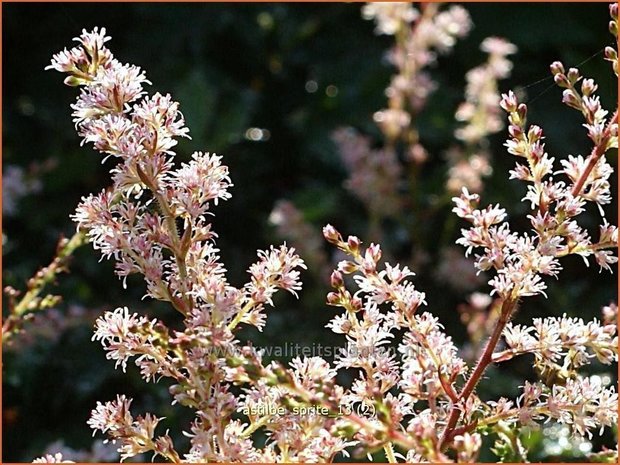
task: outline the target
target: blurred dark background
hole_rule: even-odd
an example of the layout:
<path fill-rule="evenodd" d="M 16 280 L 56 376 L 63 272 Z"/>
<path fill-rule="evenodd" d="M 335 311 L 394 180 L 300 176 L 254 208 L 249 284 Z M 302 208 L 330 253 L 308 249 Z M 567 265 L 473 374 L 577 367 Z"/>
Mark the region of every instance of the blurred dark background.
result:
<path fill-rule="evenodd" d="M 277 199 L 292 199 L 317 231 L 329 221 L 345 234 L 364 235 L 367 226 L 363 206 L 341 186 L 347 175 L 329 134 L 339 126 L 353 126 L 379 140 L 371 115 L 385 105 L 384 90 L 393 71 L 384 58 L 393 38 L 375 35 L 373 22 L 361 20 L 360 4 L 123 4 L 3 3 L 2 7 L 3 131 L 2 160 L 5 177 L 11 167 L 18 167 L 24 175 L 17 180 L 30 188 L 3 217 L 3 284 L 23 289 L 25 280 L 52 258 L 59 235 L 69 236 L 75 231 L 69 217 L 82 196 L 107 186 L 112 159 L 102 166 L 100 155 L 80 144 L 71 120 L 69 105 L 75 101 L 76 90 L 63 85 L 60 73 L 43 71 L 53 53 L 71 45 L 71 38 L 96 26 L 105 26 L 112 40 L 108 45 L 119 60 L 142 67 L 153 84 L 148 91 L 170 92 L 180 103 L 193 139 L 178 144 L 178 160 L 187 160 L 195 149 L 222 154 L 234 181 L 233 198 L 215 209 L 214 227 L 220 237 L 218 243 L 232 283 L 241 286 L 257 251 L 280 241 L 267 219 Z M 186 428 L 190 413 L 171 408 L 165 385 L 144 385 L 136 370 L 115 371 L 98 344 L 90 342 L 93 315 L 123 305 L 174 322 L 167 307 L 142 299 L 143 285 L 139 278 L 130 279 L 126 291 L 113 273 L 113 263 L 100 261 L 89 246 L 78 249 L 69 274 L 60 276 L 56 290 L 65 297 L 57 316 L 71 312 L 84 317 L 58 331 L 42 331 L 3 353 L 3 461 L 30 461 L 60 438 L 68 448 L 89 449 L 92 439 L 86 421 L 97 400 L 110 400 L 119 392 L 135 397 L 135 410 L 168 417 L 166 425 L 178 432 Z M 443 154 L 453 140 L 454 110 L 463 97 L 466 71 L 486 59 L 478 45 L 487 36 L 502 36 L 519 46 L 512 77 L 500 84 L 502 90 L 521 88 L 530 103 L 529 121 L 544 127 L 548 152 L 557 158 L 590 151 L 579 113 L 561 105 L 561 92 L 549 78 L 548 65 L 558 59 L 596 79 L 604 106 L 610 107 L 617 100 L 616 82 L 601 52 L 611 41 L 607 4 L 466 4 L 475 26 L 469 36 L 457 44 L 452 54 L 440 58 L 432 73 L 440 86 L 418 122 L 423 142 L 431 154 L 423 176 L 425 191 L 442 193 L 446 173 Z M 568 258 L 558 285 L 550 279 L 548 297 L 528 298 L 516 319 L 529 323 L 533 316 L 571 314 L 590 319 L 599 316 L 600 308 L 616 298 L 615 278 L 575 258 Z M 277 341 L 308 345 L 318 342 L 332 345 L 342 342 L 323 327 L 335 311 L 323 303 L 329 286 L 307 272 L 300 301 L 281 295 L 262 335 L 252 331 L 240 335 L 259 345 Z M 428 310 L 438 315 L 460 346 L 467 337 L 455 308 L 467 298 L 435 278 L 439 251 L 458 237 L 461 222 L 447 238 L 424 243 L 429 259 L 417 272 L 416 286 L 427 293 Z M 504 132 L 492 137 L 494 177 L 488 180 L 482 203 L 502 202 L 520 230 L 528 229 L 523 185 L 506 179 L 515 160 L 503 149 Z M 488 372 L 480 397 L 515 396 L 524 379 L 532 379 L 531 361 L 526 357 Z M 580 451 L 549 448 L 541 435 L 533 439 L 532 460 L 580 460 Z M 590 208 L 584 224 L 593 227 L 599 219 L 595 208 Z M 430 239 L 436 236 L 433 221 L 419 225 Z M 252 140 L 249 128 L 262 128 L 264 140 Z M 606 209 L 609 221 L 617 224 L 615 203 Z M 593 445 L 616 444 L 609 433 Z M 593 366 L 615 380 L 615 369 Z M 438 217 L 451 215 L 447 207 Z"/>

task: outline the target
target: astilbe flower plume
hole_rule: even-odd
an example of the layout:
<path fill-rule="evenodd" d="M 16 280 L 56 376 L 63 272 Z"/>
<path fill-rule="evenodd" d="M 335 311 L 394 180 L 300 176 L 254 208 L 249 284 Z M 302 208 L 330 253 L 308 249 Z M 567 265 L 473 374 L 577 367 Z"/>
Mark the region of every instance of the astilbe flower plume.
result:
<path fill-rule="evenodd" d="M 93 339 L 101 341 L 109 357 L 124 369 L 132 356 L 146 381 L 167 377 L 175 379 L 171 392 L 176 402 L 196 409 L 197 415 L 192 428 L 192 449 L 184 458 L 193 461 L 224 460 L 262 458 L 259 452 L 234 447 L 234 442 L 242 439 L 243 427 L 229 420 L 238 402 L 229 391 L 231 380 L 226 380 L 226 354 L 235 354 L 237 346 L 233 331 L 241 323 L 262 327 L 264 305 L 273 305 L 273 296 L 278 288 L 295 293 L 301 288 L 298 269 L 306 267 L 292 249 L 282 246 L 259 253 L 259 261 L 250 267 L 251 280 L 242 289 L 229 285 L 214 242 L 215 235 L 207 218 L 211 206 L 229 198 L 230 178 L 220 156 L 199 152 L 194 153 L 190 162 L 173 169 L 174 148 L 179 137 L 189 137 L 179 106 L 169 95 L 156 94 L 148 97 L 143 87 L 147 81 L 144 72 L 135 66 L 121 64 L 106 47 L 105 29 L 96 29 L 77 38 L 78 46 L 55 55 L 49 68 L 68 73 L 66 84 L 83 86 L 81 92 L 72 109 L 77 130 L 85 143 L 90 143 L 107 157 L 116 157 L 120 162 L 110 170 L 114 185 L 98 194 L 84 197 L 73 218 L 102 256 L 116 260 L 116 273 L 123 278 L 136 273 L 143 274 L 147 285 L 146 296 L 167 301 L 185 317 L 185 331 L 172 331 L 162 323 L 130 312 L 126 307 L 109 312 L 98 319 Z M 122 459 L 150 451 L 172 461 L 181 460 L 167 434 L 157 436 L 155 430 L 160 420 L 151 414 L 134 418 L 129 411 L 131 400 L 121 395 L 116 401 L 98 404 L 88 424 L 119 442 Z"/>
<path fill-rule="evenodd" d="M 345 185 L 366 207 L 369 217 L 369 236 L 374 240 L 383 240 L 381 226 L 386 217 L 395 220 L 403 230 L 399 233 L 421 246 L 420 236 L 407 218 L 416 218 L 431 216 L 438 205 L 425 206 L 420 194 L 421 178 L 421 166 L 432 156 L 423 145 L 424 134 L 419 131 L 419 118 L 426 110 L 430 95 L 438 88 L 431 71 L 439 55 L 450 54 L 459 39 L 465 38 L 473 26 L 467 10 L 457 5 L 444 7 L 439 4 L 427 3 L 418 5 L 388 2 L 367 4 L 361 9 L 364 19 L 375 19 L 376 33 L 394 36 L 394 43 L 386 57 L 396 70 L 385 92 L 388 99 L 387 107 L 374 113 L 374 119 L 384 138 L 383 144 L 375 149 L 372 139 L 351 128 L 339 128 L 332 136 L 349 176 Z M 481 192 L 483 185 L 482 178 L 492 173 L 487 137 L 503 128 L 499 99 L 498 81 L 509 76 L 513 65 L 507 57 L 516 52 L 516 46 L 499 37 L 489 37 L 482 42 L 481 49 L 489 55 L 487 62 L 470 70 L 466 75 L 465 101 L 458 108 L 455 117 L 461 123 L 455 131 L 455 138 L 459 141 L 447 151 L 447 175 L 446 188 L 452 195 L 464 186 L 475 192 Z M 448 259 L 444 261 L 447 267 L 451 265 Z"/>
<path fill-rule="evenodd" d="M 596 86 L 571 69 L 567 74 L 559 62 L 551 66 L 557 83 L 565 89 L 565 103 L 582 111 L 593 148 L 588 158 L 572 157 L 562 162 L 563 170 L 554 173 L 554 159 L 545 152 L 541 128 L 525 125 L 526 107 L 511 93 L 502 96 L 501 106 L 509 115 L 508 152 L 524 160 L 510 175 L 528 184 L 524 199 L 531 208 L 531 233 L 512 232 L 500 205 L 479 208 L 480 196 L 465 189 L 455 200 L 454 212 L 472 224 L 458 241 L 470 253 L 476 250 L 476 268 L 495 274 L 489 282 L 498 312 L 488 341 L 473 367 L 467 364 L 436 316 L 422 310 L 427 298 L 411 281 L 414 274 L 407 266 L 383 262 L 380 244 L 365 245 L 354 235 L 345 240 L 331 224 L 323 228 L 323 236 L 346 256 L 331 274 L 327 304 L 341 308 L 327 326 L 346 341 L 333 365 L 319 357 L 295 358 L 287 367 L 275 362 L 263 363 L 261 352 L 240 342 L 234 333 L 242 324 L 262 328 L 275 292 L 281 288 L 296 295 L 301 288 L 299 269 L 306 265 L 286 244 L 258 252 L 258 261 L 249 267 L 250 281 L 239 288 L 228 283 L 207 215 L 213 205 L 228 198 L 231 181 L 220 156 L 198 152 L 178 169 L 173 163 L 176 138 L 189 136 L 177 103 L 168 95 L 146 96 L 144 72 L 116 60 L 106 46 L 105 30 L 95 30 L 78 38 L 79 47 L 55 55 L 50 68 L 69 74 L 66 84 L 84 86 L 73 109 L 76 127 L 83 140 L 119 162 L 111 171 L 113 187 L 83 199 L 73 218 L 103 257 L 115 259 L 117 275 L 143 274 L 148 297 L 168 302 L 183 316 L 183 326 L 178 330 L 122 306 L 98 318 L 93 339 L 101 342 L 109 358 L 124 370 L 132 358 L 147 382 L 169 377 L 172 402 L 195 410 L 194 419 L 184 432 L 191 442 L 187 453 L 177 452 L 170 434 L 159 434 L 156 428 L 167 420 L 150 413 L 136 416 L 131 413 L 131 399 L 121 394 L 115 400 L 96 404 L 88 424 L 117 443 L 122 459 L 149 452 L 173 462 L 259 462 L 330 461 L 351 450 L 357 454 L 383 449 L 388 461 L 477 461 L 484 434 L 508 435 L 507 431 L 549 420 L 568 425 L 574 435 L 587 435 L 616 423 L 617 393 L 598 378 L 584 376 L 577 370 L 595 358 L 606 364 L 617 362 L 616 326 L 610 323 L 618 309 L 612 304 L 604 309 L 604 323 L 567 317 L 534 319 L 532 327 L 509 323 L 523 297 L 545 293 L 544 276 L 559 276 L 561 258 L 568 255 L 593 256 L 602 269 L 610 269 L 617 260 L 609 251 L 617 245 L 617 228 L 602 220 L 596 242 L 576 220 L 589 202 L 603 208 L 611 199 L 609 178 L 612 172 L 603 155 L 617 144 L 617 112 L 610 119 L 595 95 Z M 525 382 L 517 399 L 482 400 L 475 391 L 489 365 L 531 353 L 545 381 Z M 459 9 L 434 18 L 437 27 L 445 25 L 445 35 L 433 33 L 439 51 L 453 45 L 451 22 L 466 23 Z M 364 10 L 369 17 L 383 14 L 382 33 L 395 30 L 389 20 L 397 10 L 400 20 L 416 21 L 416 13 L 409 7 L 390 8 L 377 6 Z M 356 376 L 350 387 L 341 386 L 334 380 L 341 369 Z M 259 447 L 254 434 L 260 430 L 266 439 Z M 563 383 L 551 383 L 549 375 L 563 376 Z M 62 461 L 61 455 L 37 460 Z M 497 349 L 503 337 L 505 347 Z"/>
<path fill-rule="evenodd" d="M 467 81 L 465 93 L 466 100 L 457 109 L 455 117 L 458 121 L 463 123 L 455 132 L 455 137 L 464 143 L 464 147 L 454 147 L 448 153 L 450 165 L 446 187 L 449 192 L 459 192 L 463 186 L 474 192 L 481 192 L 483 185 L 482 178 L 490 175 L 493 171 L 489 162 L 490 156 L 488 149 L 488 136 L 501 130 L 504 126 L 499 105 L 500 97 L 498 86 L 498 80 L 508 78 L 512 69 L 512 62 L 506 57 L 517 52 L 516 46 L 505 40 L 497 37 L 489 37 L 482 42 L 480 48 L 488 54 L 487 62 L 468 71 L 465 76 Z"/>

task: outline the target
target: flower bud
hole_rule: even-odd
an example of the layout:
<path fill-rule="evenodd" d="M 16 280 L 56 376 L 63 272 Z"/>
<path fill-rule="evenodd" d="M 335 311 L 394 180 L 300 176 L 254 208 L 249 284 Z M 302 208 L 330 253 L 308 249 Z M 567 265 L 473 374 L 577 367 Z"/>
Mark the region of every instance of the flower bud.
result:
<path fill-rule="evenodd" d="M 566 76 L 570 83 L 573 85 L 578 81 L 581 77 L 579 73 L 579 70 L 575 68 L 570 68 Z"/>
<path fill-rule="evenodd" d="M 339 262 L 337 268 L 338 266 L 338 271 L 343 272 L 341 273 L 350 274 L 355 272 L 358 270 L 358 266 L 354 263 L 346 260 L 342 260 L 344 261 Z"/>
<path fill-rule="evenodd" d="M 617 54 L 616 50 L 612 47 L 609 47 L 609 46 L 605 48 L 605 59 L 610 61 L 613 60 L 617 60 Z"/>
<path fill-rule="evenodd" d="M 597 89 L 598 87 L 595 83 L 593 79 L 584 79 L 582 82 L 581 90 L 583 95 L 585 96 L 589 96 L 594 93 Z"/>
<path fill-rule="evenodd" d="M 339 271 L 335 270 L 332 273 L 330 278 L 331 286 L 336 289 L 344 287 L 344 283 L 342 275 Z"/>
<path fill-rule="evenodd" d="M 349 236 L 347 242 L 350 253 L 355 254 L 359 253 L 359 249 L 361 242 L 356 236 Z"/>
<path fill-rule="evenodd" d="M 531 144 L 541 139 L 543 135 L 543 131 L 540 127 L 536 125 L 532 125 L 529 129 L 528 134 L 528 140 L 529 140 Z"/>
<path fill-rule="evenodd" d="M 511 124 L 508 129 L 509 134 L 514 138 L 520 138 L 523 134 L 523 130 L 517 125 L 515 125 Z"/>
<path fill-rule="evenodd" d="M 332 226 L 332 225 L 328 224 L 323 228 L 323 235 L 325 239 L 329 242 L 333 244 L 338 244 L 342 239 L 340 235 L 336 229 Z"/>
<path fill-rule="evenodd" d="M 336 306 L 340 305 L 341 301 L 340 295 L 338 293 L 334 292 L 330 292 L 327 296 L 327 304 L 329 305 Z"/>
<path fill-rule="evenodd" d="M 380 259 L 382 254 L 380 246 L 377 244 L 371 244 L 366 251 L 365 255 L 366 259 L 371 261 L 375 263 L 375 264 L 379 262 Z"/>
<path fill-rule="evenodd" d="M 526 105 L 522 103 L 523 104 L 519 104 L 517 108 L 517 112 L 522 122 L 524 122 L 527 114 L 527 107 Z"/>
<path fill-rule="evenodd" d="M 353 297 L 350 302 L 351 306 L 351 307 L 355 313 L 361 310 L 363 306 L 362 300 L 358 297 Z"/>
<path fill-rule="evenodd" d="M 581 110 L 581 104 L 580 102 L 574 94 L 574 93 L 571 89 L 566 89 L 563 93 L 563 95 L 562 102 L 567 105 L 578 110 Z"/>
<path fill-rule="evenodd" d="M 558 74 L 555 74 L 554 77 L 555 84 L 562 88 L 569 88 L 570 84 L 566 76 L 562 73 Z"/>
<path fill-rule="evenodd" d="M 565 72 L 563 64 L 559 61 L 555 61 L 550 65 L 550 69 L 552 73 L 554 76 L 558 74 L 564 74 Z"/>
<path fill-rule="evenodd" d="M 71 75 L 64 79 L 64 84 L 72 87 L 76 87 L 80 85 L 86 84 L 87 81 L 81 78 Z"/>
<path fill-rule="evenodd" d="M 517 100 L 515 94 L 511 91 L 507 94 L 502 94 L 502 98 L 500 102 L 500 106 L 506 111 L 510 113 L 516 111 L 517 107 Z"/>

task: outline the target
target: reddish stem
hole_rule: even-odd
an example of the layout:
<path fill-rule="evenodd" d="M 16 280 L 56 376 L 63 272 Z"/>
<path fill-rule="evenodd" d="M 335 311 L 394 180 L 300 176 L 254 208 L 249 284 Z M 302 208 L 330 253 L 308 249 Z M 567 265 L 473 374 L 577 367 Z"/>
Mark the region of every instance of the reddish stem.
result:
<path fill-rule="evenodd" d="M 617 124 L 618 116 L 618 110 L 616 110 L 612 118 L 605 128 L 602 135 L 601 140 L 593 149 L 588 159 L 588 162 L 584 171 L 574 185 L 571 192 L 574 197 L 579 195 L 592 170 L 593 170 L 601 156 L 606 152 L 608 143 L 611 136 L 611 128 L 615 122 Z"/>
<path fill-rule="evenodd" d="M 440 449 L 445 448 L 452 439 L 455 434 L 455 428 L 461 413 L 459 404 L 465 403 L 479 382 L 485 370 L 492 361 L 492 355 L 498 343 L 504 328 L 508 322 L 518 302 L 518 298 L 507 298 L 502 304 L 501 313 L 493 332 L 488 341 L 483 352 L 478 361 L 474 370 L 465 385 L 459 396 L 458 401 L 453 403 L 449 414 L 448 421 L 440 442 Z"/>

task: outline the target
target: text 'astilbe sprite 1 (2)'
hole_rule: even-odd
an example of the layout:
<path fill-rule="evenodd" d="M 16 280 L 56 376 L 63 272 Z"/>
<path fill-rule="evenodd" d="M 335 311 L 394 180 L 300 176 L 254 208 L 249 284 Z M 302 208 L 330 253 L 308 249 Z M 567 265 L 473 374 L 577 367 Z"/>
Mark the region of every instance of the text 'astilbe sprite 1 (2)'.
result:
<path fill-rule="evenodd" d="M 551 65 L 556 83 L 564 89 L 564 102 L 582 112 L 593 147 L 588 157 L 571 156 L 561 161 L 562 169 L 554 172 L 554 159 L 545 152 L 541 128 L 525 124 L 527 108 L 511 93 L 502 96 L 501 107 L 509 114 L 508 152 L 522 159 L 510 176 L 528 183 L 524 200 L 530 205 L 532 233 L 514 233 L 506 221 L 506 211 L 498 205 L 479 209 L 480 196 L 464 188 L 453 211 L 471 224 L 457 241 L 475 254 L 476 269 L 493 273 L 490 292 L 497 300 L 498 315 L 475 365 L 470 368 L 436 317 L 420 310 L 426 296 L 409 281 L 414 274 L 407 266 L 382 263 L 382 249 L 377 243 L 364 247 L 355 235 L 345 239 L 330 224 L 322 230 L 325 238 L 347 256 L 332 274 L 328 304 L 343 309 L 327 326 L 347 339 L 333 366 L 320 357 L 295 358 L 287 368 L 275 362 L 265 364 L 259 351 L 236 340 L 235 333 L 243 323 L 262 329 L 275 292 L 281 288 L 295 294 L 300 290 L 299 271 L 305 263 L 286 245 L 259 252 L 259 261 L 249 267 L 250 281 L 240 289 L 228 284 L 208 218 L 210 205 L 229 198 L 230 177 L 219 156 L 197 152 L 178 169 L 173 166 L 175 139 L 189 136 L 177 103 L 168 95 L 147 96 L 142 85 L 148 82 L 140 68 L 119 63 L 105 46 L 105 30 L 95 30 L 78 38 L 79 47 L 55 55 L 50 67 L 69 75 L 65 83 L 83 88 L 72 113 L 80 136 L 101 152 L 120 161 L 112 170 L 112 187 L 83 199 L 73 218 L 104 257 L 116 259 L 116 272 L 123 280 L 132 273 L 145 276 L 147 297 L 168 302 L 184 317 L 182 329 L 170 329 L 162 322 L 119 308 L 98 318 L 94 337 L 123 371 L 132 357 L 146 382 L 170 378 L 173 403 L 195 410 L 195 417 L 184 433 L 190 439 L 189 451 L 180 454 L 173 444 L 174 434 L 155 432 L 163 419 L 151 414 L 135 416 L 130 411 L 132 399 L 120 394 L 114 402 L 98 403 L 87 423 L 117 443 L 122 460 L 147 452 L 173 462 L 326 462 L 352 451 L 359 457 L 381 451 L 389 462 L 477 461 L 485 434 L 497 440 L 494 449 L 503 461 L 527 460 L 527 452 L 520 440 L 520 430 L 548 420 L 567 425 L 575 436 L 587 436 L 617 423 L 617 393 L 598 378 L 577 371 L 595 358 L 603 364 L 617 363 L 616 305 L 606 306 L 604 322 L 565 317 L 534 319 L 532 327 L 509 323 L 522 298 L 546 292 L 545 275 L 559 277 L 560 259 L 568 255 L 593 256 L 601 269 L 610 269 L 618 260 L 610 251 L 617 245 L 617 229 L 602 218 L 596 240 L 576 220 L 590 202 L 601 208 L 610 203 L 610 168 L 604 154 L 617 146 L 617 110 L 610 116 L 602 107 L 593 81 L 558 63 Z M 541 381 L 525 382 L 517 399 L 481 399 L 476 391 L 489 365 L 532 353 Z M 395 29 L 386 10 L 375 7 L 364 10 L 369 17 L 381 14 L 380 28 L 386 33 Z M 340 369 L 356 377 L 350 387 L 341 386 L 334 380 Z M 504 59 L 514 49 L 503 41 L 488 43 Z M 398 20 L 416 21 L 416 13 L 403 4 Z M 495 118 L 495 110 L 480 107 L 480 111 Z M 61 461 L 61 456 L 47 456 L 40 460 Z M 614 50 L 606 51 L 607 60 L 614 61 Z M 501 77 L 489 72 L 490 82 Z M 618 9 L 612 6 L 613 25 Z"/>

